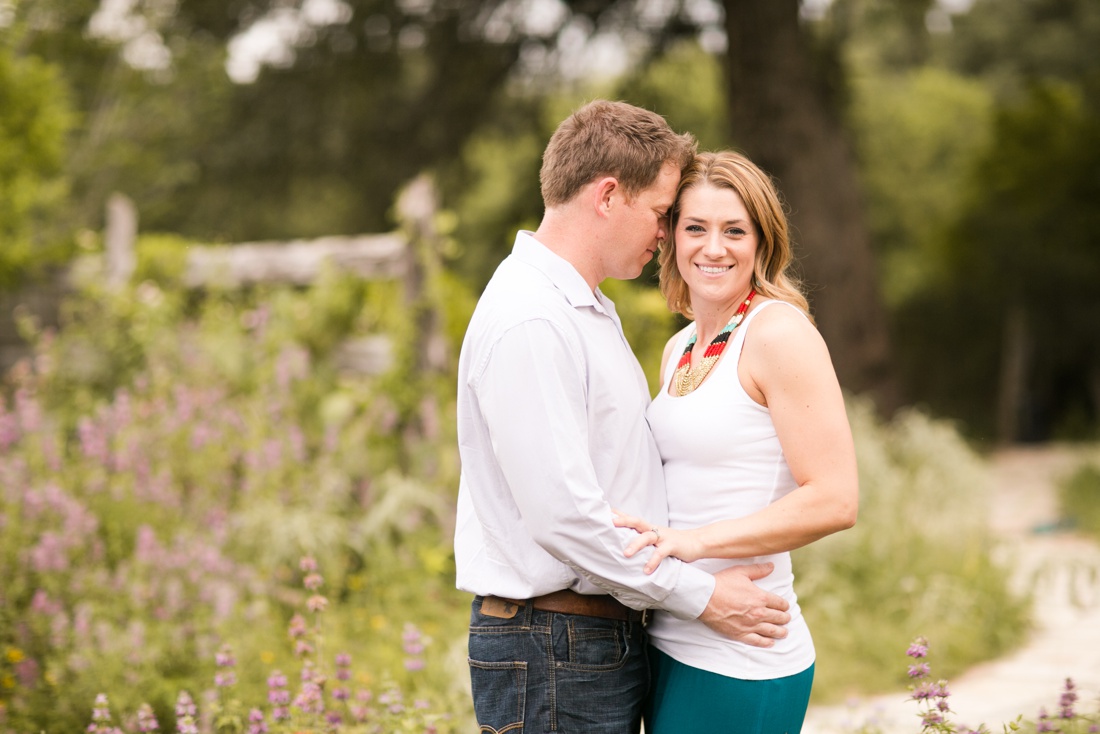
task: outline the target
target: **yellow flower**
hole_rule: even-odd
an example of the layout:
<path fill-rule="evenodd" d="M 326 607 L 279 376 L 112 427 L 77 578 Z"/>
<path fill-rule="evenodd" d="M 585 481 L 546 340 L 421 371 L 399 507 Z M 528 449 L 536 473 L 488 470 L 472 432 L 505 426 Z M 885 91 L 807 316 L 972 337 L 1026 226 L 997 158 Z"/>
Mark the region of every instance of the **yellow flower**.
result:
<path fill-rule="evenodd" d="M 261 661 L 265 664 L 269 665 L 273 663 L 275 659 L 275 656 L 273 652 L 264 650 L 260 654 Z"/>
<path fill-rule="evenodd" d="M 0 688 L 15 688 L 15 680 L 13 676 L 9 674 L 5 674 L 0 680 Z"/>
<path fill-rule="evenodd" d="M 370 622 L 372 629 L 378 631 L 383 629 L 387 626 L 387 622 L 386 618 L 382 615 L 375 615 L 371 618 Z"/>
<path fill-rule="evenodd" d="M 17 648 L 12 647 L 8 647 L 5 652 L 5 656 L 8 661 L 13 664 L 21 662 L 24 658 L 23 652 Z"/>

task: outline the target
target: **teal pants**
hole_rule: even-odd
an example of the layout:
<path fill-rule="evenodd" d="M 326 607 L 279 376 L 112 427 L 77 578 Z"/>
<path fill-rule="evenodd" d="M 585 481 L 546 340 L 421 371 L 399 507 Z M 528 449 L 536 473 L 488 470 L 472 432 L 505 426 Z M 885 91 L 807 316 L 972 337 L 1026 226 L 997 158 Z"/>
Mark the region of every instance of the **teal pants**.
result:
<path fill-rule="evenodd" d="M 679 662 L 651 646 L 649 652 L 651 675 L 651 688 L 644 715 L 645 734 L 798 734 L 801 730 L 808 705 L 814 672 L 814 665 L 799 673 L 781 678 L 762 680 L 742 680 L 698 669 Z"/>

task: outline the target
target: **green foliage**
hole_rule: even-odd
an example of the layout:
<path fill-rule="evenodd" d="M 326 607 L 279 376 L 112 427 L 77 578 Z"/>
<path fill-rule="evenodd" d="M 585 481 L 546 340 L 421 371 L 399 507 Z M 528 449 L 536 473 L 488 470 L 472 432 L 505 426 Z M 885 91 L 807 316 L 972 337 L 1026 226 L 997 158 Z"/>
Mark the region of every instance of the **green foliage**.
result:
<path fill-rule="evenodd" d="M 976 157 L 987 148 L 992 118 L 992 98 L 985 86 L 933 66 L 908 72 L 885 75 L 870 68 L 855 76 L 852 114 L 866 195 L 868 221 L 878 254 L 881 290 L 889 306 L 896 308 L 937 280 L 944 266 L 940 251 L 947 228 L 960 216 L 962 201 L 957 193 L 966 183 Z"/>
<path fill-rule="evenodd" d="M 12 285 L 46 251 L 56 258 L 59 244 L 63 244 L 63 235 L 54 221 L 68 191 L 66 178 L 61 174 L 66 135 L 71 122 L 71 114 L 64 86 L 55 67 L 34 56 L 18 52 L 12 42 L 15 31 L 0 28 L 0 289 Z"/>
<path fill-rule="evenodd" d="M 171 288 L 180 286 L 186 267 L 188 249 L 193 243 L 185 238 L 172 234 L 144 233 L 139 236 L 135 245 L 136 263 L 133 279 L 137 282 L 149 281 L 163 287 Z"/>
<path fill-rule="evenodd" d="M 674 130 L 692 133 L 699 142 L 700 150 L 717 150 L 731 147 L 730 128 L 722 78 L 723 72 L 720 57 L 706 51 L 693 40 L 682 40 L 618 83 L 612 96 L 656 112 L 664 116 Z"/>
<path fill-rule="evenodd" d="M 906 681 L 893 660 L 897 642 L 919 631 L 939 644 L 944 674 L 954 674 L 970 664 L 999 655 L 1019 643 L 1028 626 L 1027 600 L 1015 597 L 1008 587 L 1008 570 L 992 561 L 993 538 L 988 528 L 988 479 L 984 466 L 949 424 L 934 421 L 917 411 L 905 411 L 887 425 L 879 422 L 868 403 L 849 401 L 849 414 L 857 449 L 861 490 L 860 517 L 855 527 L 794 552 L 800 602 L 815 637 L 819 663 L 814 692 L 816 700 L 835 700 L 854 690 L 864 693 L 893 688 Z"/>
<path fill-rule="evenodd" d="M 953 67 L 967 74 L 983 77 L 1002 99 L 1010 100 L 1026 93 L 1029 84 L 1037 80 L 1055 80 L 1078 83 L 1095 80 L 1096 69 L 1093 49 L 1100 43 L 1100 6 L 1090 0 L 1028 0 L 1005 5 L 995 0 L 976 0 L 968 12 L 954 18 L 951 42 L 944 50 L 944 57 Z"/>
<path fill-rule="evenodd" d="M 507 126 L 487 129 L 472 137 L 462 149 L 461 158 L 441 177 L 448 202 L 455 212 L 457 221 L 453 235 L 457 244 L 451 267 L 473 285 L 483 287 L 501 260 L 510 252 L 517 229 L 536 229 L 542 212 L 539 178 L 542 151 L 549 136 L 535 126 L 518 129 Z"/>
<path fill-rule="evenodd" d="M 1059 498 L 1062 516 L 1074 528 L 1095 538 L 1100 540 L 1100 464 L 1084 464 L 1059 484 Z"/>
<path fill-rule="evenodd" d="M 997 382 L 989 377 L 1000 374 L 1005 318 L 1015 310 L 1023 313 L 1027 340 L 1028 400 L 1022 426 L 1023 438 L 1086 437 L 1096 431 L 1100 397 L 1090 385 L 1100 362 L 1096 337 L 1100 308 L 1094 285 L 1100 281 L 1100 253 L 1094 245 L 1100 233 L 1100 213 L 1093 204 L 1100 196 L 1100 183 L 1094 174 L 1100 164 L 1100 112 L 1076 88 L 1059 82 L 1034 85 L 1026 98 L 997 108 L 991 141 L 969 176 L 963 209 L 935 256 L 943 274 L 896 313 L 898 330 L 908 338 L 897 343 L 910 385 L 935 408 L 963 418 L 980 434 L 990 431 L 990 405 L 995 405 Z M 949 364 L 951 369 L 929 369 L 929 365 Z"/>

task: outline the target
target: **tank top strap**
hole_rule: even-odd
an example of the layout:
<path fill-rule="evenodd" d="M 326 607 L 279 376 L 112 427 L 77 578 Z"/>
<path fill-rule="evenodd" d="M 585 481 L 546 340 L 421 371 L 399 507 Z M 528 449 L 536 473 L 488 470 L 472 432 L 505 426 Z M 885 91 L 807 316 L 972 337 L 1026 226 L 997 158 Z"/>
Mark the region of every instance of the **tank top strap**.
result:
<path fill-rule="evenodd" d="M 731 352 L 729 356 L 733 356 L 732 362 L 738 363 L 743 347 L 748 327 L 754 317 L 764 309 L 774 304 L 782 304 L 795 310 L 805 318 L 806 314 L 796 306 L 788 302 L 776 299 L 772 299 L 763 302 L 750 312 L 734 333 L 733 341 L 730 347 Z"/>

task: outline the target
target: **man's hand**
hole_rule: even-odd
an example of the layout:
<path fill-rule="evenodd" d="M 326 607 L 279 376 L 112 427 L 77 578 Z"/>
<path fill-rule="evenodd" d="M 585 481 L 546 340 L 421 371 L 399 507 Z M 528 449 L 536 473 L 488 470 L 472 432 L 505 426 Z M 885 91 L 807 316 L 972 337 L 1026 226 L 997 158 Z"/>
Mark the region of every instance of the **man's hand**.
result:
<path fill-rule="evenodd" d="M 709 603 L 699 618 L 709 627 L 729 638 L 754 646 L 767 648 L 774 645 L 774 640 L 785 638 L 788 632 L 785 626 L 790 621 L 789 604 L 782 598 L 760 588 L 753 582 L 770 574 L 775 566 L 770 563 L 734 566 L 715 574 L 716 586 Z"/>

